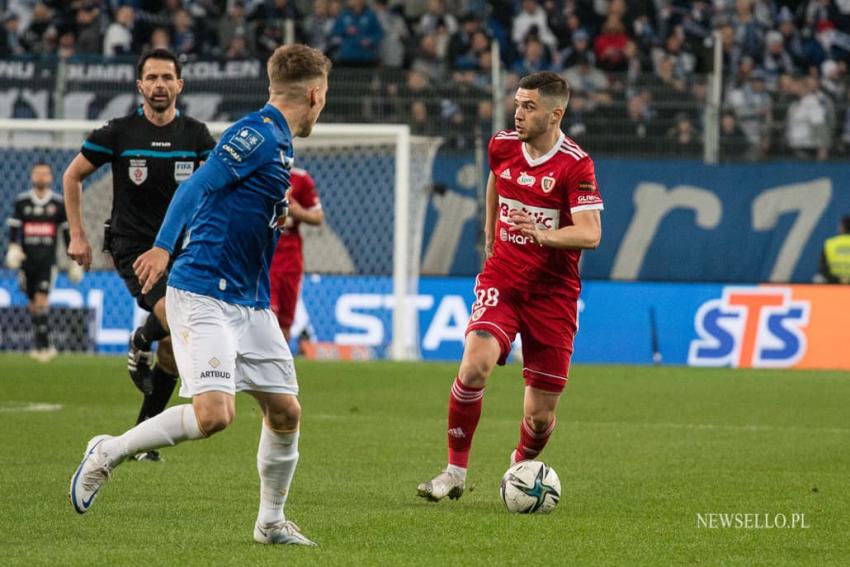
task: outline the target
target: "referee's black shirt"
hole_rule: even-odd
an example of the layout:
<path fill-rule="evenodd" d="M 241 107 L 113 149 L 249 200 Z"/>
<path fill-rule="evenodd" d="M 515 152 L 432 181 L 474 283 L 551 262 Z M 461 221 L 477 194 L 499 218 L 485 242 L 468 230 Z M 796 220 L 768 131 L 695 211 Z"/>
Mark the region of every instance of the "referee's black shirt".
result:
<path fill-rule="evenodd" d="M 114 119 L 91 133 L 82 146 L 81 154 L 97 167 L 111 162 L 113 178 L 113 202 L 111 216 L 111 230 L 113 235 L 141 241 L 153 241 L 160 227 L 171 199 L 178 185 L 192 174 L 215 146 L 215 141 L 205 124 L 178 111 L 177 116 L 169 124 L 160 127 L 147 120 L 140 105 L 135 111 L 124 117 Z"/>

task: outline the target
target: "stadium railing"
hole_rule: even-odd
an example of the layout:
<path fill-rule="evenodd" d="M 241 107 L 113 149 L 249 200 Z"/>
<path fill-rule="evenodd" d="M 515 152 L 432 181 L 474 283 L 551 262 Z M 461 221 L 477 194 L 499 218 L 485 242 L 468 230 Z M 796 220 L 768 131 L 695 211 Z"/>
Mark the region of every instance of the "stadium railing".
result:
<path fill-rule="evenodd" d="M 488 72 L 442 70 L 437 76 L 394 68 L 354 69 L 339 67 L 330 75 L 331 93 L 322 120 L 335 123 L 409 124 L 413 135 L 444 137 L 446 150 L 473 151 L 478 138 L 487 139 L 496 123 L 510 127 L 516 75 L 506 71 L 496 76 Z M 703 125 L 710 76 L 696 74 L 674 82 L 661 80 L 649 68 L 636 75 L 607 73 L 608 87 L 592 93 L 576 85 L 563 129 L 595 156 L 702 158 L 705 133 Z M 104 120 L 126 112 L 139 100 L 134 88 L 135 68 L 132 61 L 98 58 L 81 60 L 0 60 L 0 118 L 48 118 Z M 205 121 L 231 121 L 261 106 L 267 95 L 265 72 L 261 61 L 200 61 L 188 62 L 183 69 L 186 86 L 179 103 L 191 115 Z M 787 110 L 797 97 L 780 89 L 771 91 L 771 112 L 763 122 L 765 147 L 756 149 L 746 137 L 747 109 L 736 109 L 729 101 L 729 92 L 738 83 L 726 78 L 720 111 L 732 113 L 739 127 L 720 132 L 720 161 L 808 158 L 804 153 L 794 153 L 785 142 Z M 847 106 L 846 97 L 830 100 L 831 157 L 846 157 L 850 135 L 843 132 Z"/>

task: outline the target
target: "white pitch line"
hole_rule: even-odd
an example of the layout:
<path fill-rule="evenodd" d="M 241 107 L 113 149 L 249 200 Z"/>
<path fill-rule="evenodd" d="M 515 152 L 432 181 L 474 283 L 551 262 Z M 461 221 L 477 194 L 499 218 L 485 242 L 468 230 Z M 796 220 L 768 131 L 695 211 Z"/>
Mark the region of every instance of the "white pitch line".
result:
<path fill-rule="evenodd" d="M 0 412 L 5 413 L 47 412 L 53 412 L 61 410 L 63 406 L 61 404 L 35 403 L 6 402 L 0 406 Z"/>

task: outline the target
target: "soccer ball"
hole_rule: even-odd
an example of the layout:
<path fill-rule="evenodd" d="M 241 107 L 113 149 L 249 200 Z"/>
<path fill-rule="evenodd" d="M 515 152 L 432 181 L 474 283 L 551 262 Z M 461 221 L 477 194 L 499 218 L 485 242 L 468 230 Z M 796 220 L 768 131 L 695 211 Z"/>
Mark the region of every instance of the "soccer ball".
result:
<path fill-rule="evenodd" d="M 517 463 L 511 466 L 504 475 L 501 481 L 500 492 L 501 498 L 507 510 L 512 513 L 528 514 L 533 513 L 548 513 L 554 510 L 558 503 L 560 497 L 561 487 L 560 479 L 553 468 L 540 461 L 529 460 Z"/>

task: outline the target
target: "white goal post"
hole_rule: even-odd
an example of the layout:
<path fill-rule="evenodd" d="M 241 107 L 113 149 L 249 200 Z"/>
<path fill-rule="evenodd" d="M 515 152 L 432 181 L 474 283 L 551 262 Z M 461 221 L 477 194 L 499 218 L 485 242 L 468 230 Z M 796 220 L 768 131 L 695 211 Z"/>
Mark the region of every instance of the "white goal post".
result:
<path fill-rule="evenodd" d="M 384 124 L 326 124 L 318 123 L 310 137 L 295 140 L 296 166 L 306 167 L 316 180 L 327 216 L 329 205 L 335 207 L 336 225 L 323 232 L 321 245 L 315 246 L 316 254 L 312 254 L 305 239 L 305 273 L 381 275 L 392 277 L 392 300 L 385 306 L 392 309 L 392 339 L 386 354 L 394 360 L 414 360 L 419 358 L 418 317 L 412 300 L 417 292 L 423 228 L 434 157 L 439 146 L 439 139 L 412 136 L 408 125 Z M 40 152 L 66 152 L 55 158 L 56 163 L 77 151 L 88 133 L 102 125 L 103 121 L 0 119 L 0 148 Z M 91 231 L 106 218 L 111 207 L 110 174 L 98 171 L 101 187 L 96 199 L 84 199 L 86 222 Z M 207 124 L 216 139 L 231 123 L 212 122 Z M 339 193 L 335 199 L 325 198 L 330 184 Z M 390 235 L 387 222 L 392 222 L 391 245 L 384 240 Z M 86 215 L 91 206 L 99 206 L 97 214 Z M 99 243 L 93 240 L 93 248 L 99 251 Z"/>

